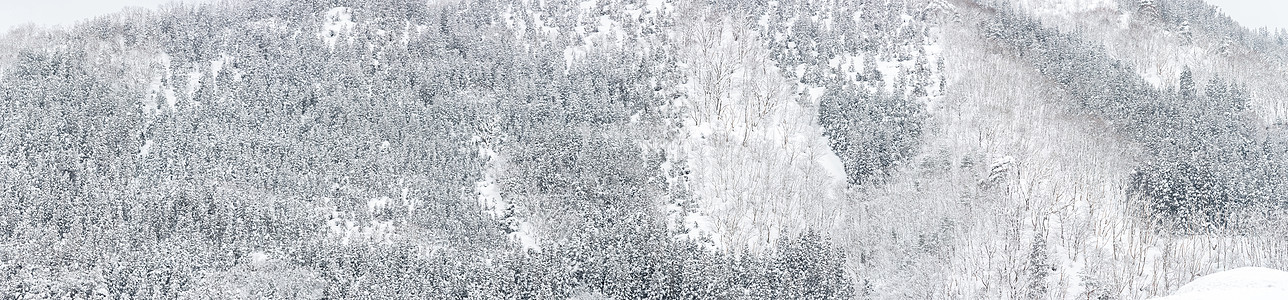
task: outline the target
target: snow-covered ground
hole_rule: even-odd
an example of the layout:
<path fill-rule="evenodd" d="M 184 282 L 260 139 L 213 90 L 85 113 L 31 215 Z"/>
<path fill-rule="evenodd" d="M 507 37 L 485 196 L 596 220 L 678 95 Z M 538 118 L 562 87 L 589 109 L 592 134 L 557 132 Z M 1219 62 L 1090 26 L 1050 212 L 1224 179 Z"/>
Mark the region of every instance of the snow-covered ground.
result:
<path fill-rule="evenodd" d="M 510 240 L 517 243 L 524 249 L 541 250 L 536 230 L 532 223 L 520 217 L 512 215 L 511 211 L 514 205 L 509 199 L 505 199 L 501 193 L 501 187 L 497 181 L 498 176 L 503 174 L 505 160 L 482 137 L 476 136 L 470 140 L 478 146 L 478 154 L 487 160 L 482 179 L 475 183 L 475 191 L 478 196 L 479 204 L 485 214 L 509 226 L 514 231 L 506 235 Z"/>
<path fill-rule="evenodd" d="M 324 23 L 323 28 L 319 35 L 330 48 L 334 49 L 337 43 L 340 39 L 340 35 L 347 35 L 355 28 L 356 24 L 352 19 L 352 9 L 347 7 L 335 7 L 325 13 L 324 18 Z M 352 37 L 348 40 L 352 43 Z"/>
<path fill-rule="evenodd" d="M 1257 267 L 1245 267 L 1214 273 L 1200 277 L 1181 287 L 1170 296 L 1155 298 L 1153 300 L 1275 300 L 1288 299 L 1288 272 L 1273 269 Z"/>

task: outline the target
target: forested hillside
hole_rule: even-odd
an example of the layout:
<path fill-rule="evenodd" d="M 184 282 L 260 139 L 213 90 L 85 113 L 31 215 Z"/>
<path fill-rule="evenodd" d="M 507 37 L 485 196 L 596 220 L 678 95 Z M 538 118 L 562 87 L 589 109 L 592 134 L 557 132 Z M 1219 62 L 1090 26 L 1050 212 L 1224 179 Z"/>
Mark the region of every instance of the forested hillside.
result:
<path fill-rule="evenodd" d="M 1288 268 L 1288 219 L 1288 85 L 1288 33 L 1245 29 L 1199 0 L 1110 1 L 814 0 L 619 1 L 405 0 L 258 1 L 218 0 L 121 11 L 62 28 L 22 27 L 0 35 L 0 284 L 0 298 L 617 299 L 1139 299 L 1167 295 L 1199 276 L 1237 267 Z"/>

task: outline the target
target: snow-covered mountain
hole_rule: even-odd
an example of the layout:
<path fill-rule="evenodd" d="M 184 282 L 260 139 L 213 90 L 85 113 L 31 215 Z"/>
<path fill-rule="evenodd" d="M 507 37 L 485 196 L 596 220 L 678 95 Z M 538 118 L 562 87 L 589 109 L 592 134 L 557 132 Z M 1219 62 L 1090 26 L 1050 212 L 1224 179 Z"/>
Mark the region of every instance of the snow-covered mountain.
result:
<path fill-rule="evenodd" d="M 1188 299 L 1269 280 L 1288 267 L 1283 226 L 1288 179 L 1288 33 L 1246 29 L 1200 0 L 865 0 L 307 1 L 279 0 L 176 4 L 101 16 L 66 30 L 25 27 L 0 36 L 0 216 L 0 296 L 20 298 L 643 298 Z M 1258 286 L 1242 292 L 1274 296 L 1282 291 Z"/>

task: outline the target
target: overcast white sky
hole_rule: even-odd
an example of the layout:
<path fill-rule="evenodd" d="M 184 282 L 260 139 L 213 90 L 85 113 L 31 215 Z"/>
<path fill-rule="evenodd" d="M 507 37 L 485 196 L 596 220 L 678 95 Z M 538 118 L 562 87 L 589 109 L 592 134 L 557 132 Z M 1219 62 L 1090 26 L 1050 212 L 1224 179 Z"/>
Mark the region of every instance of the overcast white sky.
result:
<path fill-rule="evenodd" d="M 41 25 L 56 25 L 71 26 L 77 21 L 100 15 L 119 11 L 128 6 L 155 8 L 170 0 L 0 0 L 0 30 L 6 32 L 14 27 L 28 23 L 35 23 Z"/>
<path fill-rule="evenodd" d="M 60 25 L 69 26 L 77 21 L 99 15 L 118 11 L 127 6 L 154 8 L 170 0 L 0 0 L 0 29 L 6 32 L 16 26 L 30 22 L 45 25 Z M 1288 29 L 1288 1 L 1282 0 L 1205 0 L 1221 7 L 1223 11 L 1244 26 L 1250 28 L 1267 27 Z"/>
<path fill-rule="evenodd" d="M 1206 2 L 1221 7 L 1222 11 L 1233 18 L 1243 26 L 1249 28 L 1269 27 L 1270 28 L 1288 29 L 1288 1 L 1280 0 L 1206 0 Z"/>

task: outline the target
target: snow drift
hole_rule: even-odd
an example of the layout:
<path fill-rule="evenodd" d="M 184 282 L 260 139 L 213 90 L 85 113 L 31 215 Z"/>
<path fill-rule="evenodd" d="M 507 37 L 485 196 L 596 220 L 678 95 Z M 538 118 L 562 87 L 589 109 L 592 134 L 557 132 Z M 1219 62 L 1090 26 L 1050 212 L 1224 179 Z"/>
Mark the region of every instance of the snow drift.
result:
<path fill-rule="evenodd" d="M 1199 278 L 1183 286 L 1170 296 L 1157 298 L 1154 300 L 1192 300 L 1225 299 L 1253 300 L 1288 299 L 1288 272 L 1273 269 L 1256 267 L 1244 267 L 1210 274 Z"/>

